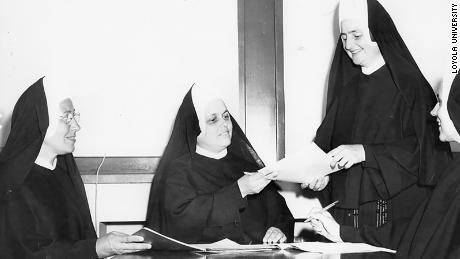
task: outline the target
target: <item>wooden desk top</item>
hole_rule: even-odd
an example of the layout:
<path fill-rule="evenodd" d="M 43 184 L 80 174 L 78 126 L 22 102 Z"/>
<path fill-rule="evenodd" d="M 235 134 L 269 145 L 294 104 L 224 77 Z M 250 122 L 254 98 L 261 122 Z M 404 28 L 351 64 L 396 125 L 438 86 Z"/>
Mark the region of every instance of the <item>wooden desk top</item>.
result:
<path fill-rule="evenodd" d="M 148 251 L 132 254 L 115 256 L 113 259 L 181 259 L 183 258 L 192 259 L 250 259 L 254 258 L 259 259 L 267 258 L 274 259 L 381 259 L 389 259 L 394 258 L 394 254 L 384 253 L 385 252 L 371 253 L 335 254 L 326 254 L 305 252 L 297 250 L 288 249 L 286 250 L 279 250 L 255 252 L 251 252 L 228 254 L 203 254 L 191 252 L 170 252 L 164 251 L 162 252 Z"/>

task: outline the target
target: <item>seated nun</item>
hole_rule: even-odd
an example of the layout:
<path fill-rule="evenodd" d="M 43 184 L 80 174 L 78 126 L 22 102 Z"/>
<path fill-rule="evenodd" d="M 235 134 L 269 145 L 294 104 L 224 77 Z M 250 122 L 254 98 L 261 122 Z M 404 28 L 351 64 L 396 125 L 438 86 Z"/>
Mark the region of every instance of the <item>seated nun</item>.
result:
<path fill-rule="evenodd" d="M 164 152 L 153 181 L 150 196 L 146 226 L 179 240 L 190 243 L 206 243 L 218 241 L 227 238 L 241 244 L 258 243 L 279 243 L 293 240 L 293 218 L 283 198 L 278 192 L 278 187 L 269 180 L 269 172 L 258 172 L 264 165 L 243 132 L 229 112 L 224 102 L 211 85 L 207 87 L 195 84 L 185 96 L 177 114 L 170 139 Z"/>
<path fill-rule="evenodd" d="M 456 156 L 448 165 L 442 174 L 440 179 L 430 197 L 422 204 L 413 218 L 398 249 L 397 258 L 427 258 L 460 258 L 460 160 L 460 156 Z M 449 70 L 450 75 L 445 75 L 442 87 L 439 92 L 439 98 L 438 103 L 432 111 L 432 115 L 437 117 L 440 131 L 439 139 L 445 142 L 452 142 L 460 144 L 460 76 L 457 74 L 452 84 L 451 84 L 453 76 Z"/>
<path fill-rule="evenodd" d="M 330 211 L 334 218 L 339 224 L 329 233 L 322 228 L 317 228 L 320 233 L 333 241 L 360 242 L 396 249 L 410 221 L 418 207 L 429 194 L 432 188 L 436 184 L 440 174 L 451 158 L 449 145 L 438 140 L 439 131 L 435 120 L 429 113 L 436 103 L 435 94 L 416 64 L 389 15 L 377 0 L 341 0 L 339 7 L 340 35 L 330 73 L 328 93 L 328 105 L 325 117 L 317 132 L 315 142 L 332 158 L 332 164 L 343 169 L 330 175 L 330 181 L 323 192 L 325 204 L 340 200 Z M 318 184 L 312 184 L 314 189 L 322 189 L 327 182 L 327 178 Z"/>
<path fill-rule="evenodd" d="M 79 114 L 75 111 L 72 101 L 64 89 L 60 79 L 50 81 L 48 77 L 40 79 L 26 90 L 21 96 L 14 107 L 10 134 L 0 156 L 0 258 L 47 258 L 51 259 L 72 258 L 79 259 L 102 258 L 117 254 L 132 252 L 150 248 L 150 244 L 142 243 L 142 237 L 113 232 L 98 238 L 93 226 L 83 183 L 72 153 L 75 147 L 76 135 L 80 128 L 78 121 Z"/>

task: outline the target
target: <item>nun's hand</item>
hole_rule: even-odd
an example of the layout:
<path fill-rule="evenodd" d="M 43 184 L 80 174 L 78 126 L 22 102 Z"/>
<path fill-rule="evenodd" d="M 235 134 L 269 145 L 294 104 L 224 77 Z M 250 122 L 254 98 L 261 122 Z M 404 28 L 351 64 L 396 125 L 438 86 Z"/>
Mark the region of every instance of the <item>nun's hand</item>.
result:
<path fill-rule="evenodd" d="M 143 243 L 144 239 L 140 236 L 130 235 L 124 233 L 116 232 L 111 232 L 97 239 L 96 244 L 96 252 L 99 258 L 104 258 L 115 255 L 120 254 L 131 253 L 149 249 L 151 248 L 151 245 L 147 243 Z"/>
<path fill-rule="evenodd" d="M 284 233 L 279 229 L 275 227 L 270 227 L 267 231 L 263 239 L 263 243 L 284 243 L 287 239 Z"/>
<path fill-rule="evenodd" d="M 254 173 L 247 173 L 239 179 L 237 180 L 238 184 L 241 194 L 243 198 L 248 195 L 255 194 L 259 193 L 259 192 L 265 188 L 265 186 L 269 184 L 271 180 L 266 178 L 264 174 L 261 172 L 258 172 Z"/>
<path fill-rule="evenodd" d="M 353 145 L 341 145 L 334 149 L 327 154 L 331 157 L 331 168 L 335 168 L 337 165 L 339 169 L 348 169 L 353 165 L 365 161 L 365 151 L 363 145 L 359 144 L 355 144 Z"/>
<path fill-rule="evenodd" d="M 316 233 L 321 235 L 333 242 L 343 242 L 340 236 L 340 226 L 334 219 L 329 212 L 328 212 L 316 207 L 312 209 L 307 218 L 307 222 L 311 224 L 312 228 Z"/>
<path fill-rule="evenodd" d="M 278 169 L 270 167 L 271 166 L 267 166 L 259 170 L 258 171 L 258 172 L 263 174 L 266 179 L 272 180 L 276 180 L 279 174 L 279 173 Z"/>
<path fill-rule="evenodd" d="M 308 188 L 314 191 L 320 191 L 324 189 L 327 185 L 329 181 L 329 176 L 324 176 L 324 177 L 317 179 L 309 183 L 302 183 L 301 186 L 302 189 Z"/>

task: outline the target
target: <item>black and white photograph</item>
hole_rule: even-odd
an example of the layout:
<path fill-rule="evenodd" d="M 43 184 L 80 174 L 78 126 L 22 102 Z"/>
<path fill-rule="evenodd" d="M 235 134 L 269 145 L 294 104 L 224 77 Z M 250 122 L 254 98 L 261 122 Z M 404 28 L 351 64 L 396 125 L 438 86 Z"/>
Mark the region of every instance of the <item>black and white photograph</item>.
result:
<path fill-rule="evenodd" d="M 459 0 L 95 0 L 0 0 L 0 258 L 11 259 L 182 259 L 266 258 L 279 259 L 335 259 L 374 258 L 405 259 L 460 258 L 460 94 L 458 26 Z"/>

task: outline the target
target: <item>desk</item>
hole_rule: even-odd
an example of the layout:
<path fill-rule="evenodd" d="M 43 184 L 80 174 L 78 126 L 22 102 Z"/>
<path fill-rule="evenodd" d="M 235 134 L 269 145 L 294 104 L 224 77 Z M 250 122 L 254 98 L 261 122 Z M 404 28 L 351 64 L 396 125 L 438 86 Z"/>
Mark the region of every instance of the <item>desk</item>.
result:
<path fill-rule="evenodd" d="M 191 252 L 170 252 L 162 251 L 164 252 L 146 251 L 134 254 L 114 256 L 113 259 L 244 259 L 250 259 L 254 258 L 261 259 L 265 258 L 276 259 L 381 259 L 390 259 L 394 258 L 394 254 L 386 253 L 383 252 L 373 253 L 345 254 L 325 254 L 305 252 L 297 250 L 288 249 L 286 250 L 277 250 L 257 252 L 250 252 L 234 254 L 202 254 Z"/>

